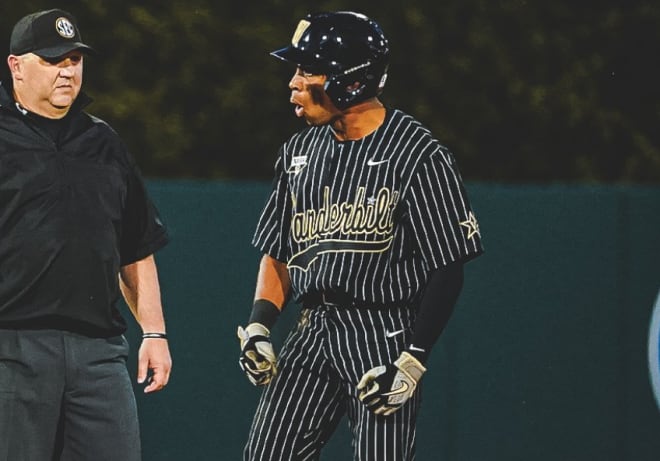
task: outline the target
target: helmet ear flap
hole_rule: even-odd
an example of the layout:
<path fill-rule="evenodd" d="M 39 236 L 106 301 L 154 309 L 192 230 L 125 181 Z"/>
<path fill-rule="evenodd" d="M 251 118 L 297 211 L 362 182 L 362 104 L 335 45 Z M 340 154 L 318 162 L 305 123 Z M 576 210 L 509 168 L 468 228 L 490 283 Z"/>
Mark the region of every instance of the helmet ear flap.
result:
<path fill-rule="evenodd" d="M 330 76 L 325 84 L 325 91 L 338 109 L 344 109 L 350 106 L 379 95 L 382 93 L 387 77 L 387 66 L 380 63 L 369 63 L 367 66 L 356 69 L 348 73 Z"/>
<path fill-rule="evenodd" d="M 364 93 L 367 85 L 361 81 L 355 79 L 356 76 L 332 76 L 326 81 L 325 90 L 329 97 L 337 108 L 342 110 L 359 101 Z"/>

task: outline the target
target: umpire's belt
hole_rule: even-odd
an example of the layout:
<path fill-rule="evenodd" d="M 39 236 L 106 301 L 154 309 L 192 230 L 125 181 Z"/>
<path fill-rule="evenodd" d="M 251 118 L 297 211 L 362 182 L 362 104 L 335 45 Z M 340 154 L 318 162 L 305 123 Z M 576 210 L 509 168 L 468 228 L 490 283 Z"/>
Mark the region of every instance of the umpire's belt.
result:
<path fill-rule="evenodd" d="M 375 309 L 386 309 L 402 307 L 408 305 L 402 302 L 390 303 L 374 303 L 361 300 L 357 300 L 351 296 L 345 293 L 333 291 L 324 291 L 322 292 L 316 292 L 308 293 L 302 296 L 302 308 L 313 308 L 322 305 L 327 305 L 348 308 Z"/>

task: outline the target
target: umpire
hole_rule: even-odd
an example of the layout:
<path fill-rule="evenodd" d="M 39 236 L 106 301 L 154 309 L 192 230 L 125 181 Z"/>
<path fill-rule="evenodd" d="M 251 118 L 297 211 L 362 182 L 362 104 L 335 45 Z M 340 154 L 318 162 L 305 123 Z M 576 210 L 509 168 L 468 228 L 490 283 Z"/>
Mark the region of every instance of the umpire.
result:
<path fill-rule="evenodd" d="M 316 459 L 344 414 L 348 416 L 356 461 L 413 461 L 415 454 L 415 425 L 420 402 L 420 383 L 430 351 L 449 319 L 463 283 L 463 263 L 482 253 L 479 226 L 469 203 L 453 154 L 436 140 L 427 129 L 407 113 L 383 105 L 378 99 L 387 78 L 389 48 L 381 27 L 364 15 L 348 12 L 311 14 L 299 22 L 289 45 L 271 54 L 297 66 L 289 85 L 295 113 L 310 125 L 282 144 L 276 163 L 273 187 L 260 218 L 252 243 L 264 253 L 260 265 L 253 308 L 246 328 L 238 327 L 241 349 L 240 364 L 253 384 L 266 386 L 258 406 L 243 459 L 264 461 Z M 290 298 L 303 305 L 301 315 L 276 361 L 269 335 L 280 311 Z"/>
<path fill-rule="evenodd" d="M 134 162 L 119 137 L 107 124 L 83 111 L 91 100 L 81 92 L 84 57 L 94 51 L 82 41 L 75 18 L 63 10 L 47 10 L 28 15 L 17 22 L 11 35 L 8 63 L 12 79 L 0 86 L 0 461 L 90 460 L 137 461 L 141 459 L 138 419 L 132 384 L 126 366 L 128 346 L 123 334 L 127 325 L 116 307 L 122 291 L 145 336 L 139 351 L 138 381 L 147 382 L 145 392 L 157 391 L 168 383 L 171 365 L 153 253 L 167 244 L 167 236 Z"/>

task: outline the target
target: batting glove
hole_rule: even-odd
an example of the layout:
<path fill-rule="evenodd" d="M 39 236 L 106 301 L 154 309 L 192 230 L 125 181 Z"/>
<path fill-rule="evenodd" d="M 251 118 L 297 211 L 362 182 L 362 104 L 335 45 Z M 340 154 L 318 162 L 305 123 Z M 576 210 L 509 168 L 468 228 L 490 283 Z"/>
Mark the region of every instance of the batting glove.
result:
<path fill-rule="evenodd" d="M 241 353 L 239 360 L 239 364 L 241 368 L 246 374 L 250 381 L 256 386 L 260 386 L 268 384 L 277 373 L 276 362 L 276 358 L 270 338 L 270 332 L 266 327 L 258 323 L 251 323 L 244 328 L 239 326 L 237 333 L 240 341 Z"/>
<path fill-rule="evenodd" d="M 409 398 L 413 395 L 418 383 L 426 369 L 417 359 L 407 352 L 403 352 L 393 364 L 375 367 L 365 373 L 357 386 L 359 393 L 359 399 L 372 411 L 376 414 L 389 415 L 400 409 Z"/>

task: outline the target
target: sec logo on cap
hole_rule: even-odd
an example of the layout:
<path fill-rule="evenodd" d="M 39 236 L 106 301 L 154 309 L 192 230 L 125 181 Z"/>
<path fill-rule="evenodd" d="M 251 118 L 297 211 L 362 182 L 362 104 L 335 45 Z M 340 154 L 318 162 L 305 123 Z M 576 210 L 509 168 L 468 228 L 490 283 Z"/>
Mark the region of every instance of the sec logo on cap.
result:
<path fill-rule="evenodd" d="M 73 38 L 75 35 L 75 29 L 72 23 L 65 17 L 61 17 L 56 20 L 56 29 L 59 35 L 65 38 Z"/>

